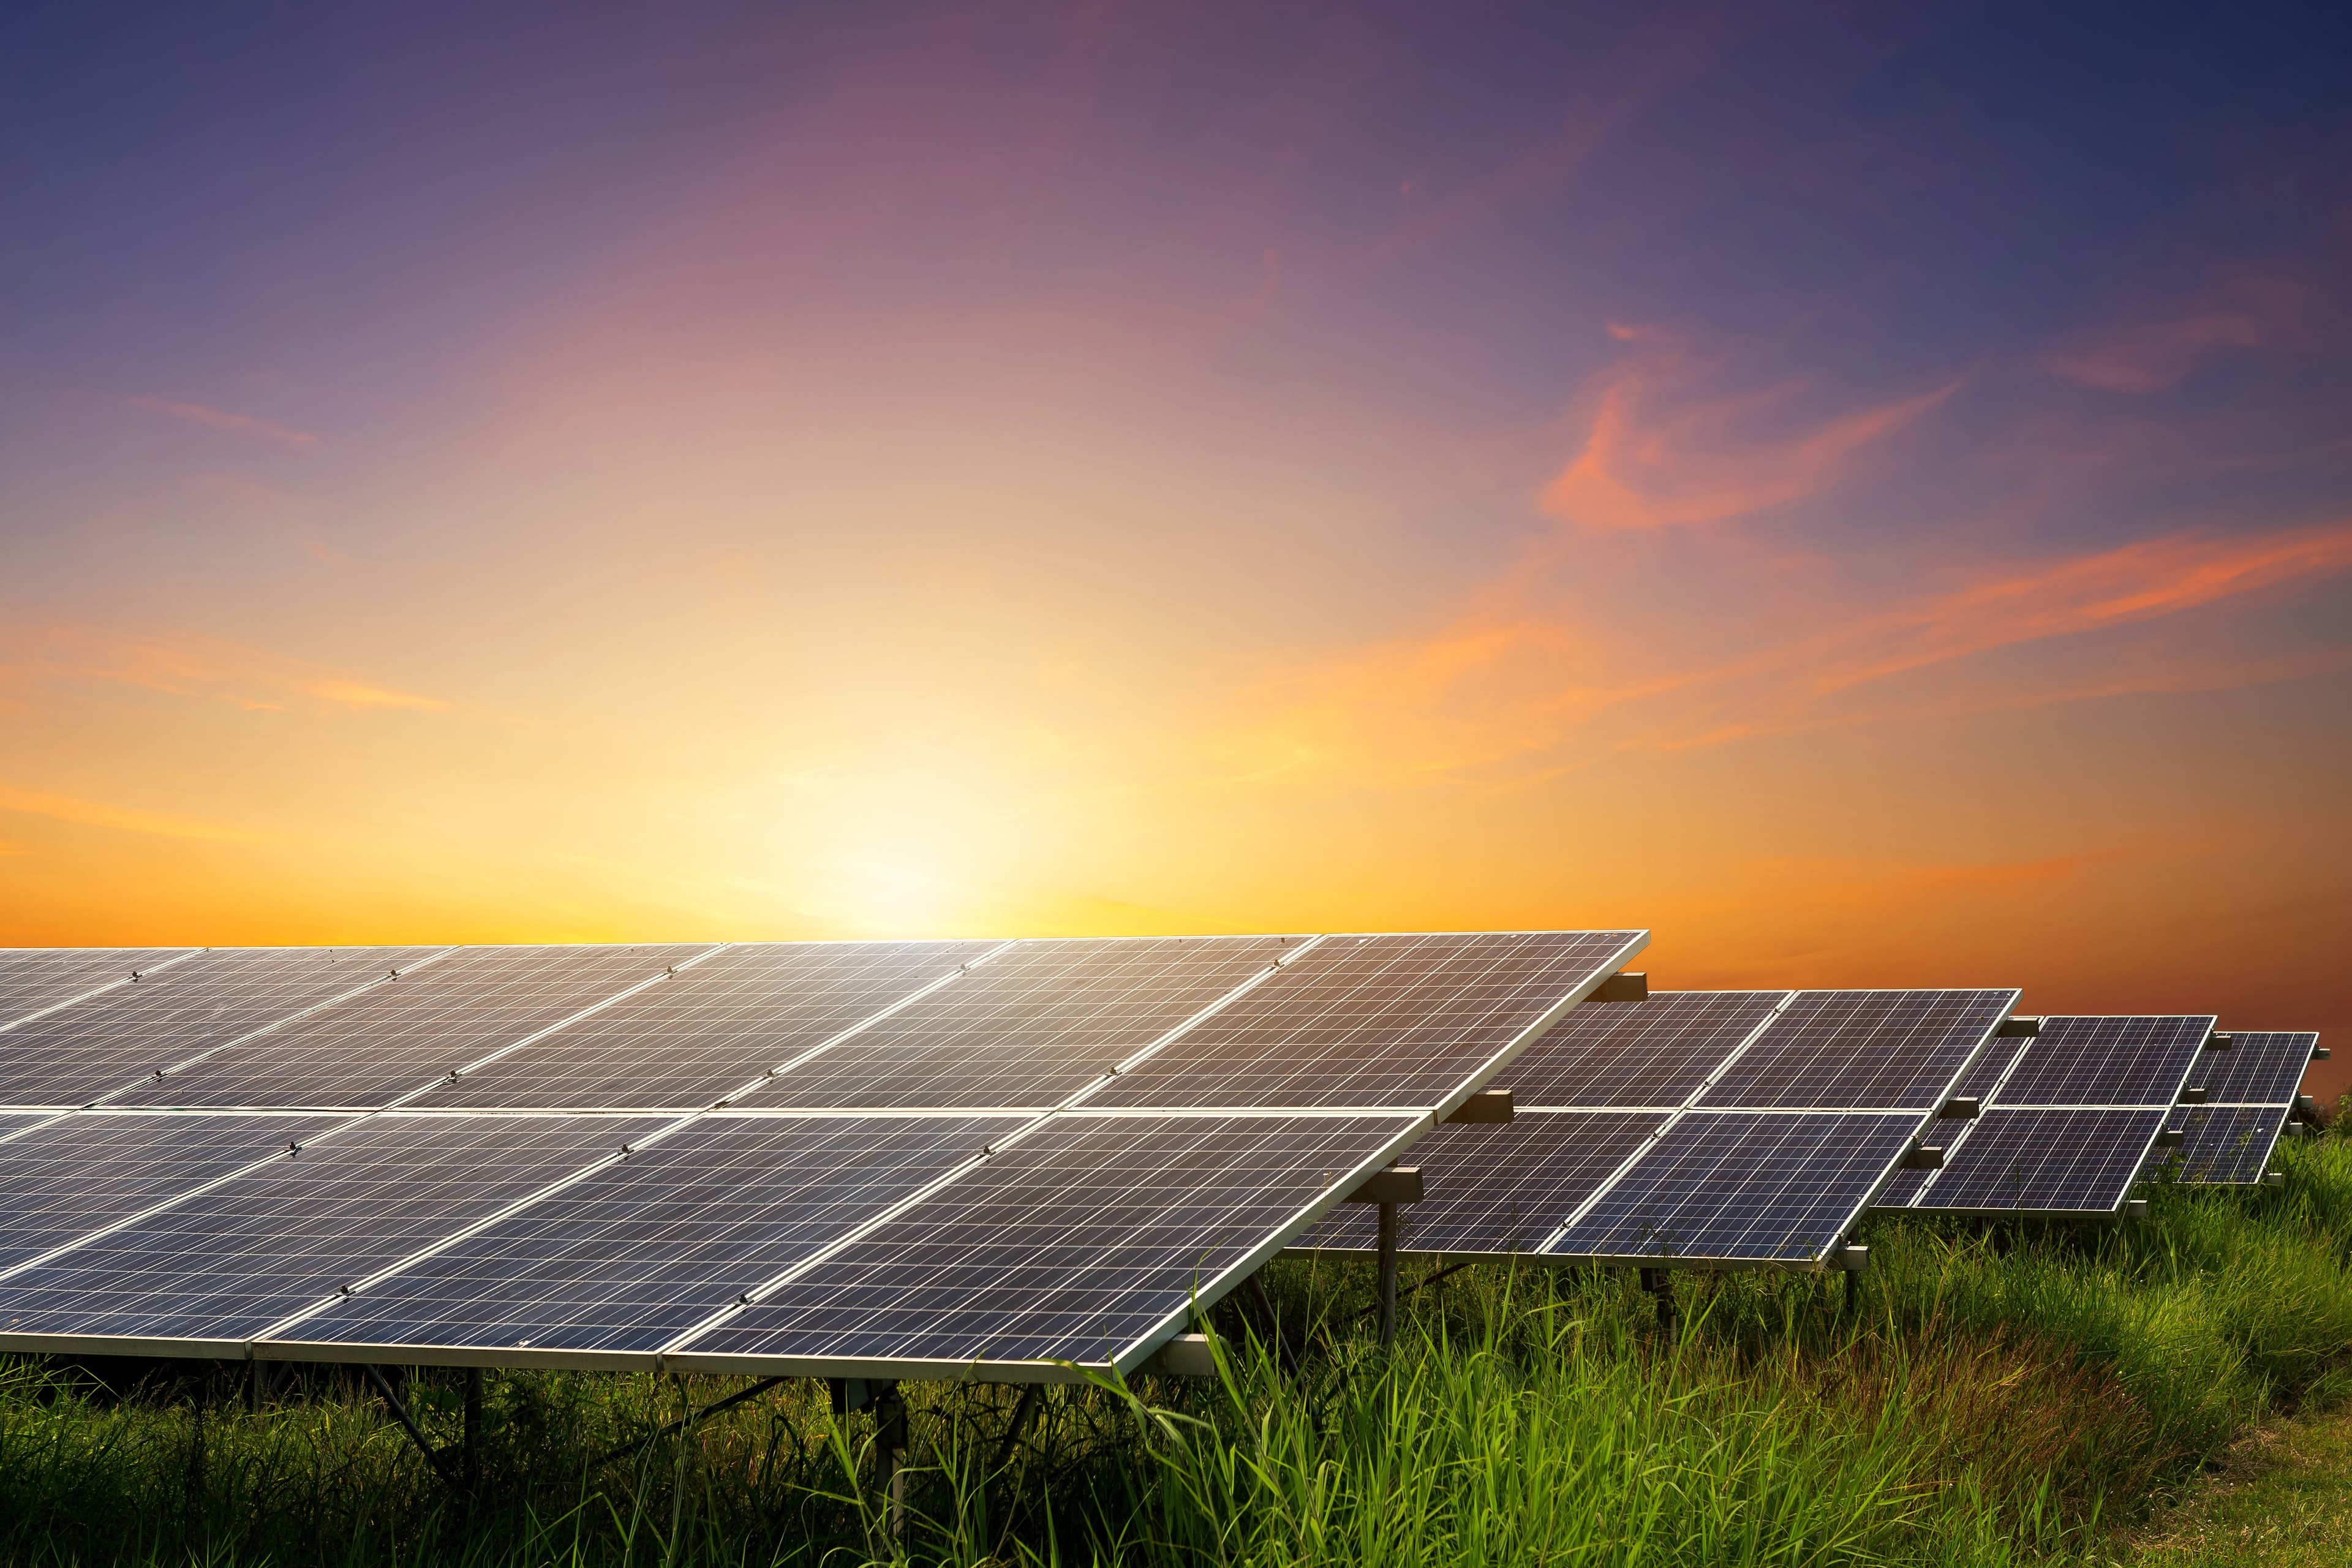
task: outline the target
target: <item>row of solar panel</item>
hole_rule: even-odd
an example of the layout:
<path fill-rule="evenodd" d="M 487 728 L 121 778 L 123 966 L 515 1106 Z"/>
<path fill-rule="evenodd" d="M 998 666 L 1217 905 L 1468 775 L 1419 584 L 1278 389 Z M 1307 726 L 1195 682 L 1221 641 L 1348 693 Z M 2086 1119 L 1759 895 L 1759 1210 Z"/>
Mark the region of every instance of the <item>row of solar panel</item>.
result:
<path fill-rule="evenodd" d="M 2113 1214 L 2122 1205 L 2169 1121 L 2182 1145 L 2169 1173 L 2188 1181 L 2259 1181 L 2317 1042 L 2315 1034 L 2214 1034 L 2212 1016 L 2053 1018 L 1990 1043 L 1955 1086 L 1949 1104 L 1974 1118 L 1940 1121 L 1857 1110 L 1805 1074 L 1784 1071 L 1791 1026 L 1837 1019 L 1819 1064 L 1837 1077 L 1836 1055 L 1884 1048 L 1866 1000 L 1889 994 L 1687 993 L 1581 1008 L 1497 1079 L 1521 1107 L 1511 1126 L 1444 1128 L 1414 1151 L 1433 1196 L 1406 1215 L 1404 1247 L 1454 1258 L 1509 1255 L 1563 1262 L 1646 1258 L 1719 1264 L 1814 1264 L 1832 1257 L 1867 1205 L 1959 1211 Z M 1342 1214 L 1301 1238 L 1299 1250 L 1362 1250 L 1373 1246 L 1368 1220 Z M 1763 1089 L 1727 1098 L 1721 1086 L 1746 1082 L 1760 1065 Z M 1727 1101 L 1755 1107 L 1755 1115 L 1724 1111 Z"/>
<path fill-rule="evenodd" d="M 1642 932 L 746 947 L 206 954 L 123 971 L 102 994 L 44 1003 L 0 1038 L 0 1085 L 179 1052 L 107 1105 L 255 1105 L 276 1115 L 112 1110 L 23 1119 L 0 1149 L 1 1275 L 0 1343 L 133 1345 L 217 1355 L 247 1344 L 299 1359 L 554 1360 L 906 1371 L 918 1365 L 1132 1362 L 1412 1139 L 1642 943 Z M 1507 1079 L 1524 1110 L 1512 1127 L 1444 1129 L 1415 1156 L 1436 1180 L 1409 1243 L 1423 1250 L 1819 1265 L 1889 1183 L 1957 1088 L 2002 1091 L 1951 1152 L 1998 1161 L 2001 1115 L 2053 1113 L 2042 1097 L 2096 1093 L 2106 1118 L 2201 1046 L 2213 1020 L 2055 1020 L 2038 1041 L 1990 1050 L 2015 992 L 1696 993 L 1583 1008 L 1520 1058 Z M 666 1112 L 724 1103 L 805 1109 L 656 1116 L 435 1113 L 480 1101 Z M 22 969 L 91 963 L 85 954 L 0 955 L 0 1011 L 28 1000 Z M 301 983 L 271 1004 L 231 977 L 275 984 L 290 970 Z M 1335 1221 L 1307 1245 L 1369 1244 Z M 252 1138 L 299 1147 L 255 1164 Z M 1927 1181 L 1964 1196 L 1953 1165 Z"/>
<path fill-rule="evenodd" d="M 1639 932 L 1524 932 L 583 948 L 233 950 L 184 954 L 0 954 L 0 1106 L 369 1110 L 392 1108 L 688 1111 L 722 1104 L 801 1110 L 1044 1110 L 1090 1089 L 1095 1105 L 1141 1110 L 1432 1106 L 1565 996 L 1560 975 L 1608 971 L 1641 944 Z M 1148 1069 L 1106 1082 L 1155 1047 Z"/>
<path fill-rule="evenodd" d="M 142 1075 L 93 1109 L 26 1110 L 0 1127 L 0 1345 L 339 1359 L 791 1367 L 885 1375 L 987 1364 L 1000 1375 L 1055 1375 L 1054 1360 L 1129 1366 L 1444 1113 L 1642 945 L 1646 933 L 1524 932 L 984 943 L 810 944 L 720 949 L 499 949 L 139 956 L 99 994 L 56 994 L 92 978 L 85 954 L 0 954 L 0 1003 L 27 1016 L 0 1034 L 0 1095 L 38 1099 Z M 446 1110 L 546 1099 L 561 1110 Z"/>

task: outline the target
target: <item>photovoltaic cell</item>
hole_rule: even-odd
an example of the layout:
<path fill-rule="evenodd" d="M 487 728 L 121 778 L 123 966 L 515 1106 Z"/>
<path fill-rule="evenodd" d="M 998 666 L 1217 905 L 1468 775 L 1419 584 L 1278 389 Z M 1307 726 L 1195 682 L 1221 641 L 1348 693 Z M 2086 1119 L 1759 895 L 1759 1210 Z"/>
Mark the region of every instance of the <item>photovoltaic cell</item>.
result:
<path fill-rule="evenodd" d="M 2200 1058 L 2215 1020 L 2212 1016 L 2054 1016 L 2043 1019 L 2039 1035 L 2028 1041 L 2018 1066 L 2000 1092 L 1999 1103 L 2018 1106 L 2074 1106 L 2171 1105 Z"/>
<path fill-rule="evenodd" d="M 2019 997 L 2015 990 L 1801 991 L 1696 1103 L 1714 1109 L 1780 1107 L 1934 1109 Z"/>
<path fill-rule="evenodd" d="M 280 1342 L 401 1344 L 541 1350 L 654 1352 L 749 1290 L 803 1260 L 1024 1123 L 1024 1117 L 791 1117 L 717 1115 L 701 1119 L 293 1327 Z"/>
<path fill-rule="evenodd" d="M 127 980 L 131 974 L 194 951 L 190 949 L 0 949 L 0 1029 L 32 1014 L 77 998 L 97 988 Z"/>
<path fill-rule="evenodd" d="M 1118 1117 L 1061 1115 L 885 1225 L 815 1264 L 685 1346 L 670 1359 L 692 1366 L 698 1355 L 753 1358 L 815 1357 L 936 1362 L 1071 1360 L 1102 1366 L 1186 1312 L 1196 1293 L 1248 1257 L 1337 1184 L 1376 1164 L 1413 1123 L 1411 1116 Z"/>
<path fill-rule="evenodd" d="M 1985 1110 L 1962 1142 L 1947 1153 L 1944 1168 L 1933 1173 L 1915 1203 L 1917 1209 L 1992 1212 L 2024 1211 L 2113 1214 L 2124 1202 L 2167 1112 L 2160 1109 L 1994 1109 Z"/>
<path fill-rule="evenodd" d="M 1988 1041 L 1984 1051 L 1962 1076 L 1953 1090 L 1953 1098 L 1967 1097 L 1977 1099 L 1980 1106 L 1993 1102 L 2012 1064 L 2017 1062 L 2032 1041 L 2028 1039 L 2004 1039 L 1997 1037 Z"/>
<path fill-rule="evenodd" d="M 380 1115 L 0 1280 L 0 1345 L 27 1346 L 26 1336 L 91 1336 L 213 1341 L 248 1340 L 272 1324 L 606 1155 L 666 1122 L 650 1117 L 445 1116 Z"/>
<path fill-rule="evenodd" d="M 1790 995 L 1787 992 L 1689 992 L 1657 994 L 1641 1002 L 1582 1004 L 1531 1045 L 1494 1081 L 1512 1091 L 1517 1107 L 1676 1107 L 1685 1102 L 1701 1083 Z"/>
<path fill-rule="evenodd" d="M 2190 1079 L 2207 1089 L 2209 1104 L 2291 1105 L 2299 1090 L 2320 1037 L 2315 1032 L 2232 1032 L 2233 1047 L 2226 1053 L 2206 1053 Z"/>
<path fill-rule="evenodd" d="M 701 1109 L 999 946 L 992 942 L 926 942 L 751 944 L 729 948 L 656 985 L 435 1089 L 417 1103 L 431 1106 L 555 1109 Z"/>
<path fill-rule="evenodd" d="M 143 978 L 0 1032 L 0 1102 L 79 1106 L 133 1087 L 140 1081 L 320 1005 L 441 951 L 427 947 L 214 950 L 181 960 Z M 251 1051 L 269 1048 L 257 1040 Z"/>
<path fill-rule="evenodd" d="M 1057 1104 L 1264 970 L 1302 939 L 1276 937 L 1029 940 L 972 966 L 969 973 L 732 1102 L 740 1106 L 796 1109 L 1044 1108 Z"/>
<path fill-rule="evenodd" d="M 1428 1196 L 1402 1211 L 1400 1246 L 1404 1251 L 1445 1255 L 1534 1253 L 1625 1160 L 1664 1126 L 1667 1117 L 1659 1111 L 1520 1111 L 1507 1124 L 1444 1126 L 1413 1146 L 1403 1161 L 1422 1169 Z M 1344 1204 L 1293 1243 L 1292 1249 L 1374 1250 L 1378 1240 L 1373 1205 Z"/>
<path fill-rule="evenodd" d="M 367 1109 L 380 1107 L 655 976 L 709 948 L 706 945 L 627 947 L 489 947 L 464 949 L 149 1084 L 112 1097 L 110 1104 L 209 1107 Z"/>
<path fill-rule="evenodd" d="M 59 1117 L 0 1144 L 0 1269 L 6 1269 L 236 1171 L 335 1124 L 335 1119 L 315 1115 L 84 1113 Z"/>
<path fill-rule="evenodd" d="M 0 1140 L 5 1140 L 31 1127 L 53 1119 L 52 1113 L 45 1110 L 29 1110 L 26 1111 L 0 1111 Z"/>
<path fill-rule="evenodd" d="M 2159 1160 L 2169 1167 L 2176 1180 L 2189 1183 L 2250 1184 L 2262 1182 L 2289 1109 L 2286 1105 L 2202 1105 L 2179 1108 L 2172 1113 L 2171 1124 L 2184 1131 L 2184 1142 L 2179 1149 L 2159 1152 Z"/>
<path fill-rule="evenodd" d="M 1547 1022 L 1641 949 L 1643 932 L 1433 933 L 1328 937 L 1087 1101 L 1092 1109 L 1433 1107 L 1478 1076 L 1480 1067 Z"/>
<path fill-rule="evenodd" d="M 1670 1128 L 1591 1210 L 1543 1250 L 1553 1257 L 1629 1261 L 1683 1258 L 1727 1261 L 1802 1262 L 1817 1259 L 1843 1237 L 1894 1163 L 1906 1151 L 1922 1121 L 1916 1114 L 1728 1112 L 1691 1112 Z"/>

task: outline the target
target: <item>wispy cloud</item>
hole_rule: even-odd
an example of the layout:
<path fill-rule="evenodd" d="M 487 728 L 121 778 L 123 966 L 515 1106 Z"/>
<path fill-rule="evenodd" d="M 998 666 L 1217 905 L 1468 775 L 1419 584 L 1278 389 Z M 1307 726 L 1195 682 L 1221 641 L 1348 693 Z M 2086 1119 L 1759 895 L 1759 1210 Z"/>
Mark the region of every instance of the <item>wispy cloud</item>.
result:
<path fill-rule="evenodd" d="M 316 435 L 255 417 L 205 405 L 149 397 L 131 397 L 125 400 L 129 407 L 215 429 L 251 437 L 298 448 L 307 448 L 318 443 Z"/>
<path fill-rule="evenodd" d="M 2144 395 L 2166 390 L 2182 382 L 2205 360 L 2220 351 L 2281 346 L 2300 337 L 2309 290 L 2291 279 L 2245 276 L 2225 281 L 2196 299 L 2139 321 L 2084 336 L 2049 353 L 2042 363 L 2052 373 L 2084 385 L 2117 393 Z"/>
<path fill-rule="evenodd" d="M 1606 379 L 1584 447 L 1542 492 L 1542 511 L 1564 521 L 1600 529 L 1641 529 L 1723 521 L 1819 494 L 1844 479 L 1859 453 L 1916 422 L 1952 395 L 1958 382 L 1869 407 L 1808 418 L 1798 412 L 1811 388 L 1788 381 L 1733 397 L 1707 394 L 1720 366 L 1692 354 L 1676 338 L 1662 332 L 1615 327 L 1613 334 L 1638 346 L 1635 353 Z"/>
<path fill-rule="evenodd" d="M 0 687 L 58 679 L 98 680 L 220 701 L 250 710 L 285 711 L 300 708 L 348 711 L 381 710 L 446 711 L 452 705 L 442 700 L 401 690 L 327 667 L 241 643 L 174 628 L 135 630 L 91 625 L 50 623 L 13 629 L 0 636 Z"/>
<path fill-rule="evenodd" d="M 0 811 L 44 816 L 74 824 L 131 833 L 175 838 L 218 841 L 250 841 L 261 836 L 245 828 L 199 818 L 116 806 L 60 795 L 20 789 L 0 783 Z"/>

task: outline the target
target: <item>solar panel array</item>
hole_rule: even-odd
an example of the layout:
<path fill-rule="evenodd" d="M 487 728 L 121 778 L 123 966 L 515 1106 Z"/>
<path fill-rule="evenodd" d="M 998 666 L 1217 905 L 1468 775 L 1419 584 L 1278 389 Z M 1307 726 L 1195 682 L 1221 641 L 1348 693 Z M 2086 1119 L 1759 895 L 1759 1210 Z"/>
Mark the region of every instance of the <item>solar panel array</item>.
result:
<path fill-rule="evenodd" d="M 2016 1042 L 1999 1075 L 1980 1079 L 1982 1111 L 1975 1121 L 1944 1123 L 1942 1169 L 1905 1173 L 1878 1198 L 1878 1206 L 1954 1212 L 2111 1215 L 2123 1205 L 2169 1111 L 2201 1063 L 2219 1059 L 2206 1049 L 2216 1019 L 2210 1016 L 2054 1016 L 2042 1020 L 2038 1036 Z"/>
<path fill-rule="evenodd" d="M 1663 993 L 1645 1001 L 1587 1005 L 1528 1049 L 1496 1082 L 1514 1092 L 1515 1120 L 1506 1127 L 1465 1125 L 1442 1129 L 1414 1151 L 1432 1195 L 1403 1212 L 1405 1247 L 1451 1257 L 1514 1254 L 1560 1261 L 1664 1261 L 1716 1266 L 1820 1267 L 1833 1253 L 2017 1000 L 2013 990 Z M 1370 1219 L 1357 1214 L 1328 1218 L 1297 1243 L 1300 1249 L 1364 1250 L 1374 1245 Z"/>
<path fill-rule="evenodd" d="M 2170 1125 L 2184 1132 L 2183 1145 L 2166 1162 L 2178 1180 L 2195 1183 L 2251 1184 L 2263 1181 L 2274 1144 L 2294 1106 L 2296 1096 L 2319 1039 L 2313 1032 L 2233 1032 L 2233 1049 L 2210 1059 L 2200 1075 L 2207 1096 L 2203 1104 L 2179 1107 Z"/>
<path fill-rule="evenodd" d="M 33 1021 L 37 1045 L 0 1061 L 0 1347 L 324 1360 L 857 1369 L 852 1375 L 982 1364 L 1037 1377 L 1065 1357 L 1128 1368 L 1404 1147 L 1645 942 L 1633 932 L 361 951 L 339 955 L 195 954 Z M 50 1113 L 68 1079 L 79 1110 Z"/>

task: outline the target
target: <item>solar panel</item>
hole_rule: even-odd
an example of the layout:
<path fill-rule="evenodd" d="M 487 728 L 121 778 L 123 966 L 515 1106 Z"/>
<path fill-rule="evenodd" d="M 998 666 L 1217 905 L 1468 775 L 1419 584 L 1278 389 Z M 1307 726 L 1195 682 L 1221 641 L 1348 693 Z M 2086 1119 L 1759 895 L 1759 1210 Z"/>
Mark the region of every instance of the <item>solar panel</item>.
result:
<path fill-rule="evenodd" d="M 1893 1165 L 1908 1150 L 1922 1121 L 1916 1113 L 1694 1111 L 1675 1121 L 1591 1207 L 1541 1249 L 1551 1257 L 1581 1260 L 1696 1259 L 1721 1262 L 1804 1264 L 1818 1259 L 1848 1232 Z"/>
<path fill-rule="evenodd" d="M 194 949 L 123 948 L 76 949 L 0 949 L 0 1028 L 103 987 L 130 981 L 131 974 L 194 952 Z"/>
<path fill-rule="evenodd" d="M 768 1071 L 844 1032 L 1002 944 L 979 941 L 747 944 L 730 947 L 649 988 L 429 1091 L 420 1105 L 477 1108 L 694 1110 L 708 1107 Z"/>
<path fill-rule="evenodd" d="M 1400 1247 L 1417 1254 L 1458 1255 L 1533 1253 L 1633 1153 L 1664 1127 L 1668 1118 L 1662 1111 L 1518 1111 L 1510 1124 L 1445 1126 L 1413 1146 L 1409 1160 L 1422 1170 L 1428 1197 L 1402 1210 Z M 1377 1242 L 1375 1215 L 1369 1205 L 1343 1205 L 1291 1245 L 1291 1250 L 1373 1250 Z"/>
<path fill-rule="evenodd" d="M 2203 1105 L 2179 1108 L 2172 1121 L 2185 1135 L 2180 1148 L 2158 1158 L 2169 1166 L 2177 1181 L 2203 1184 L 2254 1184 L 2262 1182 L 2289 1108 L 2283 1105 Z"/>
<path fill-rule="evenodd" d="M 1790 992 L 1664 992 L 1639 1002 L 1583 1004 L 1528 1048 L 1494 1082 L 1511 1090 L 1517 1107 L 1675 1107 L 1685 1103 L 1715 1069 L 1790 996 Z"/>
<path fill-rule="evenodd" d="M 755 1300 L 666 1355 L 665 1364 L 696 1371 L 850 1361 L 875 1366 L 877 1375 L 921 1375 L 982 1363 L 1069 1361 L 1129 1370 L 1162 1337 L 1277 1247 L 1286 1228 L 1388 1160 L 1417 1124 L 1412 1116 L 1122 1116 L 1063 1113 L 892 1219 L 757 1294 Z"/>
<path fill-rule="evenodd" d="M 577 1116 L 441 1116 L 394 1113 L 366 1119 L 279 1159 L 0 1279 L 0 1348 L 136 1348 L 120 1342 L 170 1342 L 178 1352 L 246 1341 L 275 1323 L 616 1151 L 664 1123 L 654 1118 Z"/>
<path fill-rule="evenodd" d="M 1953 1090 L 1954 1097 L 1972 1097 L 1981 1105 L 1992 1102 L 2013 1068 L 2021 1058 L 2032 1041 L 2026 1038 L 2010 1039 L 1996 1038 L 1988 1043 L 1985 1050 L 1961 1077 Z"/>
<path fill-rule="evenodd" d="M 456 1346 L 537 1352 L 615 1351 L 647 1354 L 979 1152 L 986 1141 L 1010 1133 L 1024 1117 L 817 1117 L 727 1114 L 704 1117 L 278 1334 L 278 1342 L 305 1345 Z"/>
<path fill-rule="evenodd" d="M 1311 1107 L 1435 1107 L 1545 1028 L 1646 944 L 1643 931 L 1434 933 L 1328 937 L 1142 1064 L 1088 1098 L 1089 1107 L 1144 1110 Z"/>
<path fill-rule="evenodd" d="M 804 1109 L 1045 1108 L 1057 1104 L 1234 991 L 1304 940 L 1285 937 L 1025 940 L 973 965 L 969 973 L 733 1101 L 743 1106 Z"/>
<path fill-rule="evenodd" d="M 26 1104 L 84 1105 L 352 992 L 445 950 L 427 947 L 331 949 L 226 949 L 207 951 L 162 968 L 137 982 L 93 995 L 0 1033 L 0 1101 Z"/>
<path fill-rule="evenodd" d="M 88 1113 L 63 1115 L 0 1143 L 0 1270 L 4 1270 L 246 1167 L 333 1125 L 335 1119 L 314 1114 Z"/>
<path fill-rule="evenodd" d="M 54 1113 L 44 1110 L 0 1111 L 0 1142 L 5 1141 L 29 1128 L 54 1119 Z"/>
<path fill-rule="evenodd" d="M 2206 1089 L 2208 1104 L 2292 1105 L 2308 1069 L 2320 1036 L 2314 1032 L 2234 1031 L 2231 1051 L 2207 1054 L 2196 1069 L 2192 1080 Z"/>
<path fill-rule="evenodd" d="M 1712 1109 L 1775 1107 L 1935 1110 L 2019 997 L 2015 990 L 1801 991 L 1696 1103 Z"/>
<path fill-rule="evenodd" d="M 1992 1109 L 1984 1111 L 1962 1145 L 1947 1152 L 1944 1169 L 1935 1173 L 1914 1206 L 1920 1209 L 2000 1212 L 2029 1211 L 2108 1215 L 2121 1207 L 2166 1117 L 2161 1109 Z"/>
<path fill-rule="evenodd" d="M 368 1109 L 384 1106 L 496 1051 L 502 1050 L 711 949 L 706 944 L 627 947 L 489 947 L 464 949 L 161 1079 L 110 1098 L 110 1104 L 211 1107 Z"/>
<path fill-rule="evenodd" d="M 2027 1042 L 2017 1067 L 2000 1091 L 1999 1102 L 2005 1105 L 2105 1106 L 2172 1105 L 2203 1050 L 2216 1020 L 2211 1016 L 2054 1016 L 2042 1020 L 2038 1036 Z"/>

